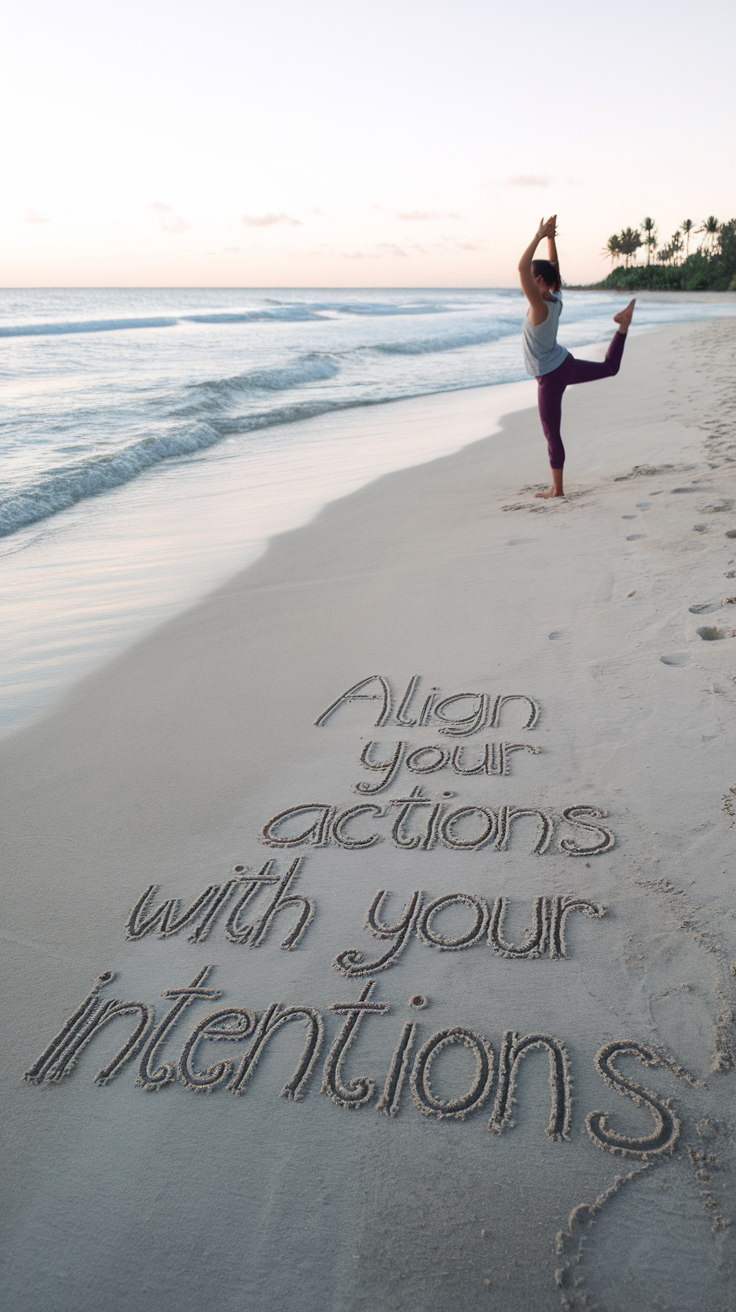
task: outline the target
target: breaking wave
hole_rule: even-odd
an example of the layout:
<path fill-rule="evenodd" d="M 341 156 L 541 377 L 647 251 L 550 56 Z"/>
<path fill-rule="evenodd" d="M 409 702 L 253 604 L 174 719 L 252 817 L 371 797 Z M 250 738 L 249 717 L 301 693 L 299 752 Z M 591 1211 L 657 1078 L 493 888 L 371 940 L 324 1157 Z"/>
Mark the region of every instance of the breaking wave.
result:
<path fill-rule="evenodd" d="M 378 353 L 387 355 L 412 356 L 455 350 L 471 346 L 490 344 L 505 336 L 510 336 L 519 333 L 519 323 L 509 324 L 506 331 L 502 328 L 473 330 L 440 336 L 390 343 L 379 344 L 372 348 Z"/>
<path fill-rule="evenodd" d="M 171 327 L 177 324 L 178 318 L 159 316 L 142 318 L 93 320 L 74 322 L 50 322 L 35 324 L 11 325 L 0 325 L 0 337 L 4 338 L 29 336 L 60 335 L 79 333 L 97 333 L 128 329 L 136 329 L 158 327 Z"/>
<path fill-rule="evenodd" d="M 70 507 L 78 502 L 127 483 L 147 469 L 165 459 L 192 453 L 221 441 L 222 433 L 206 422 L 184 428 L 179 432 L 146 438 L 108 455 L 97 455 L 50 472 L 18 492 L 0 500 L 0 536 L 7 535 Z"/>
<path fill-rule="evenodd" d="M 273 392 L 290 389 L 307 383 L 328 380 L 340 372 L 340 362 L 332 356 L 319 353 L 309 353 L 284 366 L 251 371 L 228 378 L 211 380 L 192 385 L 189 390 L 192 394 L 224 401 L 248 391 L 260 391 Z"/>
<path fill-rule="evenodd" d="M 393 305 L 389 303 L 342 302 L 293 302 L 286 304 L 274 303 L 265 307 L 249 310 L 183 314 L 175 316 L 154 316 L 89 320 L 0 325 L 0 338 L 97 333 L 152 328 L 174 327 L 180 324 L 218 325 L 275 322 L 306 322 L 322 320 L 333 314 L 369 317 L 404 316 L 445 313 L 449 307 L 428 303 Z"/>

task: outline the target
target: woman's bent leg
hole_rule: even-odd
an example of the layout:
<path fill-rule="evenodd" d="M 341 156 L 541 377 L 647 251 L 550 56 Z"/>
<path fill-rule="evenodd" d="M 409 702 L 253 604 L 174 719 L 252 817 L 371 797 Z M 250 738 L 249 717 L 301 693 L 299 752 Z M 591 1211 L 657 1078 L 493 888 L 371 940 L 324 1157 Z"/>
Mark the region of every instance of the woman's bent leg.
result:
<path fill-rule="evenodd" d="M 579 360 L 572 356 L 568 356 L 564 364 L 572 363 L 566 382 L 572 385 L 614 376 L 618 373 L 626 340 L 626 334 L 616 330 L 609 345 L 604 362 L 596 362 Z"/>

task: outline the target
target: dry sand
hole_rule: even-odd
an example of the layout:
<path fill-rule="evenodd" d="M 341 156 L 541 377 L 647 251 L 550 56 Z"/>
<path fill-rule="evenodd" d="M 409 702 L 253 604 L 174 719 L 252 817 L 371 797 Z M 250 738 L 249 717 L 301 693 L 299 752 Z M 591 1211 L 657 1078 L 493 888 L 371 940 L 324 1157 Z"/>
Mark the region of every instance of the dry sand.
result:
<path fill-rule="evenodd" d="M 720 1312 L 735 1307 L 734 1188 L 736 1166 L 733 860 L 736 788 L 730 731 L 736 707 L 736 607 L 720 603 L 736 592 L 735 322 L 667 327 L 629 342 L 620 378 L 569 391 L 564 405 L 570 498 L 552 505 L 532 497 L 547 472 L 535 413 L 513 414 L 500 433 L 439 461 L 387 476 L 326 508 L 311 525 L 275 540 L 260 562 L 77 687 L 56 712 L 2 745 L 5 838 L 3 1130 L 7 1133 L 3 1289 L 12 1312 L 94 1309 L 249 1312 L 510 1312 L 572 1307 Z M 288 891 L 315 911 L 292 950 L 281 950 L 308 906 L 297 900 L 265 924 L 275 885 L 232 885 L 208 933 L 188 942 L 208 904 L 177 933 L 124 939 L 125 917 L 150 884 L 187 906 L 207 887 L 262 869 L 281 877 L 304 857 Z M 236 1096 L 226 1087 L 261 1036 L 183 1046 L 211 1011 L 248 1008 L 263 1027 L 270 1003 L 313 1008 L 282 1025 Z M 106 969 L 117 973 L 98 996 L 148 1004 L 109 1021 L 72 1064 L 73 1026 L 43 1064 L 36 1061 Z M 403 948 L 379 971 L 355 974 L 395 945 L 362 928 L 376 889 L 389 891 L 378 913 L 391 926 L 420 889 L 424 905 L 450 894 L 470 895 L 411 922 Z M 147 1064 L 138 1051 L 103 1088 L 93 1082 L 153 1005 L 157 1021 L 189 1001 Z M 465 736 L 440 732 L 443 723 L 397 724 L 398 705 L 413 675 L 422 678 L 403 720 L 416 719 L 428 696 L 476 695 L 440 708 L 446 719 L 478 712 L 487 722 Z M 258 836 L 271 817 L 303 803 L 321 807 L 268 830 L 283 841 L 327 814 L 321 841 L 269 847 Z M 380 673 L 393 695 L 381 725 L 382 700 L 345 702 L 319 728 L 314 722 L 346 689 Z M 295 1099 L 281 1097 L 320 1013 L 324 1043 Z M 388 760 L 402 742 L 400 770 L 375 796 L 360 796 L 384 778 L 358 761 L 368 742 L 369 760 Z M 206 965 L 220 1000 L 160 996 L 192 984 Z M 489 743 L 489 773 L 461 775 L 438 749 L 472 769 Z M 213 1083 L 209 1097 L 166 1075 L 182 1053 L 182 1080 Z M 539 954 L 516 955 L 536 914 Z M 414 787 L 427 799 L 392 829 Z M 542 1039 L 515 1063 L 514 1041 L 527 1035 Z M 567 895 L 582 902 L 553 933 Z M 244 1013 L 220 1018 L 224 1028 L 250 1025 Z M 349 1011 L 360 996 L 389 1010 Z M 471 945 L 443 951 L 442 940 L 473 936 Z M 494 823 L 484 846 L 459 847 Z M 229 921 L 236 897 L 260 889 Z M 426 1043 L 448 1031 L 432 1062 Z"/>

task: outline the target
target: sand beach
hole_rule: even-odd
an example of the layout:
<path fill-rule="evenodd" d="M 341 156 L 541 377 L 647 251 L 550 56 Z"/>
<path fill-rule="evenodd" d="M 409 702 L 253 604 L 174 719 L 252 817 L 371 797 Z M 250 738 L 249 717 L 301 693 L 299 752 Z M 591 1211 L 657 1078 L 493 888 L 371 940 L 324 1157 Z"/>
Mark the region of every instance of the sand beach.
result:
<path fill-rule="evenodd" d="M 5 1143 L 3 1290 L 12 1311 L 298 1312 L 551 1312 L 559 1307 L 724 1312 L 735 1305 L 736 912 L 732 893 L 736 834 L 736 403 L 732 386 L 736 322 L 724 319 L 666 326 L 629 340 L 620 376 L 566 394 L 567 498 L 555 503 L 534 499 L 547 474 L 537 412 L 521 409 L 484 431 L 478 391 L 395 403 L 390 423 L 416 422 L 418 407 L 472 426 L 473 441 L 447 456 L 390 473 L 331 503 L 307 525 L 275 538 L 257 562 L 73 687 L 49 714 L 0 743 L 4 863 L 2 1124 Z"/>

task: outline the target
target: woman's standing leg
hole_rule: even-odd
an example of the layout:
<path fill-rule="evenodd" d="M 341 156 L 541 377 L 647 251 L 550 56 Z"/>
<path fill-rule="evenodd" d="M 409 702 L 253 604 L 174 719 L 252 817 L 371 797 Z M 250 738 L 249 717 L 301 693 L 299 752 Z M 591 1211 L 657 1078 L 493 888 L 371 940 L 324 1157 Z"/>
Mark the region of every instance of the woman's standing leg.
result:
<path fill-rule="evenodd" d="M 561 419 L 563 394 L 568 381 L 568 357 L 561 366 L 548 374 L 538 377 L 538 406 L 542 427 L 547 441 L 550 464 L 552 471 L 553 485 L 550 490 L 535 494 L 540 498 L 563 497 L 563 470 L 565 459 L 565 452 L 561 434 Z"/>

